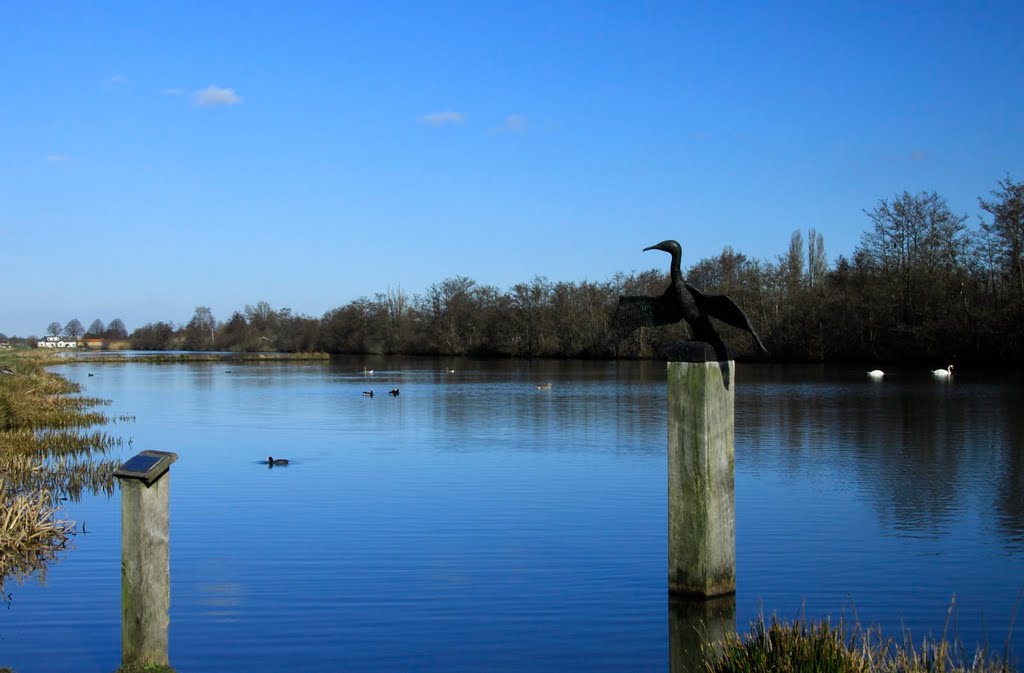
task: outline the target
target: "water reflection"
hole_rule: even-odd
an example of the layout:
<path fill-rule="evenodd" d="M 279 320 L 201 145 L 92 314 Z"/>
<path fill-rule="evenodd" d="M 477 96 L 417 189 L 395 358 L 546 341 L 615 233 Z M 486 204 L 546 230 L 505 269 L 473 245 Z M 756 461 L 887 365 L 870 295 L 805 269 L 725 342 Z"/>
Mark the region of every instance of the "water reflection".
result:
<path fill-rule="evenodd" d="M 779 471 L 796 480 L 831 472 L 838 483 L 863 492 L 883 526 L 899 536 L 937 538 L 951 534 L 961 513 L 979 498 L 989 498 L 1000 534 L 1019 541 L 1024 522 L 1022 498 L 1024 427 L 1015 409 L 1024 408 L 1021 389 L 979 384 L 963 385 L 939 381 L 894 383 L 888 375 L 885 384 L 834 382 L 819 371 L 801 383 L 752 381 L 741 387 L 737 404 L 737 442 L 748 449 L 747 464 L 757 471 Z"/>
<path fill-rule="evenodd" d="M 1024 549 L 1024 414 L 1011 412 L 1000 415 L 1003 425 L 1002 434 L 1006 439 L 1002 443 L 988 446 L 999 461 L 1004 464 L 1005 468 L 997 472 L 998 486 L 995 507 L 999 530 L 1007 539 L 1009 548 Z M 1001 395 L 999 405 L 1006 409 L 1021 409 L 1020 395 L 1004 390 Z"/>
<path fill-rule="evenodd" d="M 706 657 L 714 653 L 714 646 L 727 635 L 736 631 L 736 599 L 734 595 L 704 600 L 690 600 L 674 597 L 670 599 L 668 609 L 669 655 L 670 673 L 694 673 L 705 670 L 702 665 Z"/>

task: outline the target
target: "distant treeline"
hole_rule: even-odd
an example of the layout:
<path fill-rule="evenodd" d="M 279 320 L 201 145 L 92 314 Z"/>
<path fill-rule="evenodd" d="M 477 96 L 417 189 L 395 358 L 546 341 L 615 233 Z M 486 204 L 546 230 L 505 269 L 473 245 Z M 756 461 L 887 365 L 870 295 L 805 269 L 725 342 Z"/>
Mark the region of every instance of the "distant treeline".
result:
<path fill-rule="evenodd" d="M 769 359 L 780 361 L 899 361 L 1021 363 L 1024 340 L 1024 184 L 1005 177 L 980 205 L 989 217 L 975 223 L 950 211 L 944 199 L 934 192 L 901 193 L 865 212 L 867 227 L 853 255 L 828 263 L 821 234 L 793 232 L 787 252 L 773 259 L 752 259 L 728 246 L 716 257 L 702 259 L 684 271 L 689 282 L 709 293 L 726 293 L 744 308 L 770 351 Z M 221 323 L 202 305 L 186 325 L 160 322 L 144 325 L 127 336 L 132 348 L 159 350 L 204 350 L 406 354 L 576 358 L 658 358 L 666 345 L 687 335 L 685 326 L 639 330 L 620 343 L 605 343 L 609 322 L 619 295 L 658 295 L 667 285 L 668 256 L 650 260 L 661 268 L 637 274 L 618 274 L 605 282 L 551 282 L 540 276 L 503 290 L 460 276 L 446 278 L 414 296 L 393 288 L 328 311 L 322 318 L 295 315 L 288 309 L 274 310 L 266 301 L 247 306 Z M 758 359 L 748 335 L 721 326 L 740 358 Z"/>

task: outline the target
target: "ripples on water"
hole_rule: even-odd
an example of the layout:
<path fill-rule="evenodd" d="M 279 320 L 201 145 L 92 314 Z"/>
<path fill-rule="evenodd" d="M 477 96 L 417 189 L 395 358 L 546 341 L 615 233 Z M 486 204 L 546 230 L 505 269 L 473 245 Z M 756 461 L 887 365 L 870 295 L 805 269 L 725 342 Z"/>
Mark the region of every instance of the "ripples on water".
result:
<path fill-rule="evenodd" d="M 665 381 L 663 363 L 516 363 L 381 359 L 302 364 L 78 365 L 60 369 L 94 395 L 112 400 L 109 415 L 132 414 L 138 421 L 113 429 L 133 439 L 133 451 L 149 448 L 179 452 L 171 477 L 171 662 L 181 671 L 480 671 L 665 670 L 668 666 L 665 521 Z M 856 610 L 862 621 L 940 632 L 951 595 L 958 595 L 960 637 L 1001 646 L 1016 595 L 1024 585 L 1024 402 L 1019 381 L 957 381 L 942 385 L 917 372 L 893 372 L 881 383 L 868 382 L 860 369 L 738 366 L 736 395 L 737 617 L 742 626 L 761 609 L 788 616 Z M 69 505 L 69 514 L 91 530 L 48 574 L 46 586 L 14 587 L 14 600 L 0 619 L 0 663 L 22 672 L 111 671 L 119 661 L 119 504 L 116 496 Z M 268 454 L 292 459 L 287 468 L 258 465 Z M 1024 652 L 1024 638 L 1017 632 L 1014 649 Z"/>

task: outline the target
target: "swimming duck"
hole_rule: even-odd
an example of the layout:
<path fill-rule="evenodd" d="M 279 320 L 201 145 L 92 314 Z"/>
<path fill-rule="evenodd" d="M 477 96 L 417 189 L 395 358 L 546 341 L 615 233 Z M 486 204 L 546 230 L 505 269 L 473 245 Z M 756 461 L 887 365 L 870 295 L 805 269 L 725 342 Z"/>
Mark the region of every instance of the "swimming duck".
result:
<path fill-rule="evenodd" d="M 397 388 L 395 388 L 390 390 L 388 394 L 393 397 L 396 397 L 400 395 L 400 390 Z"/>
<path fill-rule="evenodd" d="M 373 398 L 374 394 L 373 390 L 368 390 L 370 391 L 363 391 L 362 395 L 368 397 Z"/>
<path fill-rule="evenodd" d="M 266 461 L 268 465 L 288 465 L 290 461 L 287 459 L 279 458 L 275 459 L 271 456 L 268 456 L 267 461 Z"/>
<path fill-rule="evenodd" d="M 552 384 L 549 382 L 542 384 L 536 384 L 536 389 L 541 390 L 549 390 L 552 388 Z"/>
<path fill-rule="evenodd" d="M 884 371 L 877 369 L 866 372 L 868 376 L 873 379 L 881 379 L 884 375 Z"/>

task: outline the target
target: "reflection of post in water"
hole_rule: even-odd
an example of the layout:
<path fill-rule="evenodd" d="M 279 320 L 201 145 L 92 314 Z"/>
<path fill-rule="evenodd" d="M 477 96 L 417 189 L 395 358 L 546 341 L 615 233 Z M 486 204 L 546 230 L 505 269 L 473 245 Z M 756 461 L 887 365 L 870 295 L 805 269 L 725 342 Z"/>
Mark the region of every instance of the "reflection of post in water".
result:
<path fill-rule="evenodd" d="M 157 451 L 143 451 L 123 464 L 114 473 L 120 482 L 122 498 L 122 666 L 131 665 L 168 664 L 168 636 L 170 592 L 169 555 L 169 466 L 178 459 L 175 453 Z"/>
<path fill-rule="evenodd" d="M 728 595 L 709 599 L 685 598 L 670 598 L 668 612 L 669 655 L 670 673 L 695 673 L 701 670 L 705 652 L 712 653 L 716 643 L 720 642 L 726 635 L 735 631 L 735 595 Z"/>

